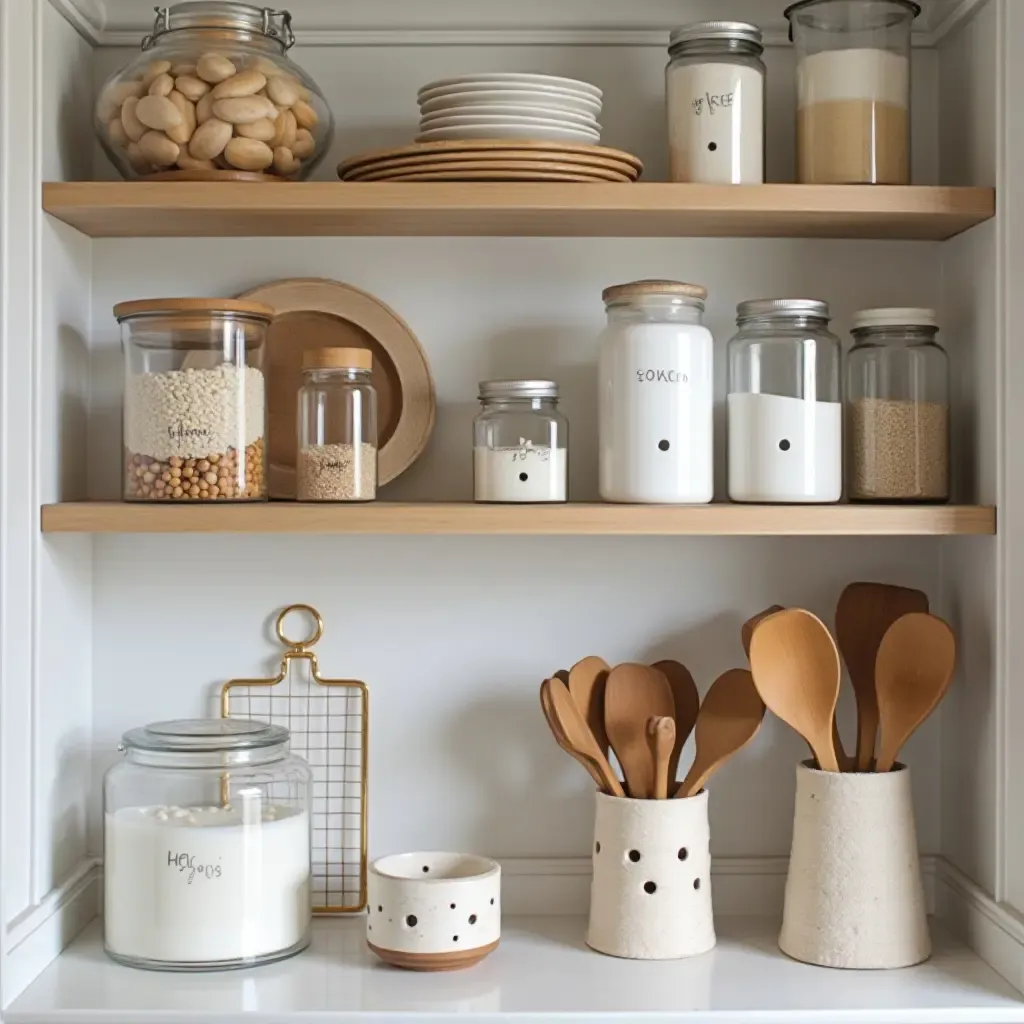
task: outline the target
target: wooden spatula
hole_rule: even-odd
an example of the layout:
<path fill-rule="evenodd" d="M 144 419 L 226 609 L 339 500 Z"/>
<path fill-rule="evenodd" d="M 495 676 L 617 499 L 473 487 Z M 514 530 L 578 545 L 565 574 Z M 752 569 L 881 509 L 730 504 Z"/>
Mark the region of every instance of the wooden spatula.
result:
<path fill-rule="evenodd" d="M 668 682 L 661 672 L 646 665 L 625 663 L 612 669 L 607 679 L 605 695 L 605 726 L 611 746 L 622 768 L 630 797 L 649 800 L 654 794 L 654 766 L 646 733 L 648 719 L 652 717 L 675 717 L 674 703 Z"/>
<path fill-rule="evenodd" d="M 777 605 L 772 605 L 748 619 L 741 627 L 741 640 L 743 648 L 748 660 L 750 656 L 750 645 L 754 630 L 759 623 L 764 619 L 780 611 L 784 610 L 783 606 Z"/>
<path fill-rule="evenodd" d="M 750 671 L 743 669 L 731 669 L 722 674 L 712 685 L 702 703 L 698 714 L 695 731 L 696 754 L 693 764 L 675 795 L 679 797 L 689 797 L 698 794 L 714 772 L 753 738 L 759 729 L 765 713 L 765 705 L 756 688 Z"/>
<path fill-rule="evenodd" d="M 845 662 L 855 694 L 857 711 L 857 738 L 855 760 L 856 769 L 862 772 L 871 770 L 879 721 L 879 712 L 876 696 L 875 666 L 882 640 L 890 626 L 904 614 L 928 612 L 928 597 L 921 591 L 883 584 L 859 582 L 848 585 L 840 595 L 835 614 L 836 640 Z"/>
<path fill-rule="evenodd" d="M 839 771 L 839 766 L 833 738 L 833 725 L 841 675 L 838 651 L 830 634 L 822 622 L 810 612 L 798 609 L 788 609 L 770 616 L 759 624 L 753 634 L 750 650 L 751 669 L 756 687 L 765 705 L 806 739 L 821 769 L 827 771 Z"/>
<path fill-rule="evenodd" d="M 691 673 L 681 662 L 670 660 L 663 660 L 655 663 L 652 667 L 662 672 L 668 682 L 672 693 L 675 710 L 675 739 L 668 766 L 668 780 L 670 786 L 676 781 L 679 761 L 682 749 L 693 729 L 696 719 L 700 702 L 699 694 Z"/>
<path fill-rule="evenodd" d="M 654 799 L 667 799 L 669 788 L 669 763 L 675 741 L 675 723 L 673 719 L 664 717 L 652 717 L 647 723 L 647 733 L 654 764 Z"/>
<path fill-rule="evenodd" d="M 550 679 L 543 684 L 548 691 L 549 709 L 569 747 L 583 755 L 595 764 L 601 778 L 601 788 L 609 794 L 621 797 L 625 795 L 622 785 L 614 773 L 605 755 L 600 749 L 588 726 L 565 685 L 559 679 Z"/>
<path fill-rule="evenodd" d="M 886 632 L 879 647 L 875 675 L 881 730 L 881 741 L 876 766 L 878 772 L 889 772 L 906 741 L 935 708 L 947 691 L 955 668 L 955 638 L 949 626 L 938 617 L 925 613 L 910 613 L 899 618 Z"/>
<path fill-rule="evenodd" d="M 600 749 L 607 755 L 609 745 L 604 725 L 604 693 L 609 667 L 602 658 L 591 656 L 581 660 L 570 669 L 568 679 L 568 688 L 588 725 Z"/>
<path fill-rule="evenodd" d="M 551 707 L 550 680 L 545 680 L 540 686 L 540 701 L 545 719 L 558 745 L 583 766 L 591 776 L 600 791 L 608 792 L 605 785 L 605 780 L 596 762 L 591 758 L 577 750 L 569 744 Z"/>

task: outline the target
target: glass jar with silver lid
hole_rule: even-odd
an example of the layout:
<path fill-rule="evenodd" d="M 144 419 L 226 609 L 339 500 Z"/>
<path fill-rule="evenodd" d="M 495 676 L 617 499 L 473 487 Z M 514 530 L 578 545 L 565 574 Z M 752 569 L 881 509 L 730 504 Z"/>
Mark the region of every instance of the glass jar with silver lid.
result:
<path fill-rule="evenodd" d="M 558 408 L 558 384 L 548 380 L 494 380 L 479 383 L 479 398 L 482 408 L 474 423 L 474 495 L 477 502 L 565 502 L 567 498 L 567 460 L 568 422 Z"/>
<path fill-rule="evenodd" d="M 671 181 L 756 185 L 764 182 L 765 66 L 761 58 L 763 52 L 762 35 L 758 26 L 742 22 L 713 21 L 688 24 L 671 32 L 669 48 L 670 60 L 666 70 L 666 85 Z"/>
<path fill-rule="evenodd" d="M 738 332 L 728 345 L 728 489 L 731 500 L 741 502 L 829 503 L 840 501 L 842 491 L 842 441 L 841 346 L 838 338 L 828 330 L 830 315 L 828 303 L 813 299 L 761 299 L 741 303 L 737 310 Z"/>

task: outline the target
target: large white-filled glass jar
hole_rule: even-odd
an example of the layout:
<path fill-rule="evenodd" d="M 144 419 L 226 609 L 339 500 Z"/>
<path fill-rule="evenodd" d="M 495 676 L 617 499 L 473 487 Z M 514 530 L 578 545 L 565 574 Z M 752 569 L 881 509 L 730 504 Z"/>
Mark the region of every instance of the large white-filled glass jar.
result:
<path fill-rule="evenodd" d="M 317 83 L 286 55 L 295 40 L 289 12 L 227 0 L 195 0 L 158 8 L 153 32 L 142 40 L 142 54 L 108 80 L 100 91 L 94 115 L 96 133 L 105 152 L 124 178 L 152 177 L 198 181 L 226 178 L 231 180 L 304 179 L 310 175 L 326 153 L 333 135 L 333 117 Z"/>
<path fill-rule="evenodd" d="M 736 184 L 758 184 L 764 182 L 765 122 L 765 66 L 762 60 L 762 33 L 757 26 L 743 22 L 713 21 L 687 24 L 671 32 L 669 49 L 670 61 L 666 69 L 666 88 L 670 158 L 670 177 L 673 181 Z"/>
<path fill-rule="evenodd" d="M 289 753 L 289 731 L 281 726 L 243 719 L 199 719 L 156 723 L 124 733 L 121 748 L 125 756 L 107 772 L 104 781 L 104 936 L 106 952 L 114 959 L 131 966 L 168 970 L 212 970 L 250 966 L 294 955 L 309 945 L 311 916 L 311 875 L 310 808 L 312 773 L 304 760 Z"/>
<path fill-rule="evenodd" d="M 707 290 L 698 285 L 662 280 L 644 280 L 607 288 L 603 294 L 609 322 L 600 339 L 599 372 L 599 490 L 604 501 L 631 503 L 707 503 L 713 499 L 713 337 L 701 321 Z"/>
<path fill-rule="evenodd" d="M 813 299 L 760 299 L 741 303 L 737 309 L 738 332 L 728 345 L 728 496 L 736 502 L 824 503 L 839 502 L 842 492 L 842 447 L 841 346 L 838 338 L 829 331 L 830 310 L 826 302 Z"/>
<path fill-rule="evenodd" d="M 544 380 L 493 380 L 479 383 L 480 412 L 474 422 L 474 497 L 477 502 L 509 503 L 562 502 L 567 501 L 567 470 L 568 422 L 558 408 L 558 386 L 556 382 Z"/>

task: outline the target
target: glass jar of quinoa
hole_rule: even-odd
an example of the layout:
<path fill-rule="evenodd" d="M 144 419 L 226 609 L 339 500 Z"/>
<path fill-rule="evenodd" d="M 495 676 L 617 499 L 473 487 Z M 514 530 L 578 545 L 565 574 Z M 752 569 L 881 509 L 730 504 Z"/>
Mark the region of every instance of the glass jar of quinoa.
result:
<path fill-rule="evenodd" d="M 252 301 L 229 299 L 157 299 L 126 302 L 113 307 L 121 327 L 125 369 L 123 423 L 125 501 L 222 501 L 266 499 L 266 405 L 263 363 L 267 330 L 274 315 L 272 308 Z"/>

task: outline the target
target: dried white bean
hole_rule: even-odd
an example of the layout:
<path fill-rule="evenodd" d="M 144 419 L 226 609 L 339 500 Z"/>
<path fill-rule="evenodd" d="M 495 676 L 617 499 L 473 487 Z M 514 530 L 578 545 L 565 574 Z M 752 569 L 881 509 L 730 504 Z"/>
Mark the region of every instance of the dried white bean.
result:
<path fill-rule="evenodd" d="M 197 73 L 199 78 L 208 83 L 215 85 L 235 75 L 237 70 L 234 64 L 224 56 L 216 53 L 208 53 L 201 56 L 197 64 Z"/>
<path fill-rule="evenodd" d="M 266 144 L 258 140 L 238 137 L 231 139 L 223 153 L 229 163 L 240 170 L 253 171 L 262 171 L 270 167 L 274 161 L 274 153 Z"/>
<path fill-rule="evenodd" d="M 213 104 L 213 112 L 216 117 L 232 124 L 249 124 L 265 118 L 276 118 L 277 114 L 276 108 L 266 97 L 256 96 L 243 97 L 215 100 Z"/>
<path fill-rule="evenodd" d="M 300 99 L 296 82 L 285 76 L 278 76 L 267 79 L 266 86 L 268 97 L 280 107 L 289 108 L 293 107 Z"/>
<path fill-rule="evenodd" d="M 274 148 L 274 168 L 277 173 L 283 176 L 290 176 L 296 173 L 301 167 L 301 161 L 293 154 L 291 150 L 282 146 Z"/>
<path fill-rule="evenodd" d="M 249 124 L 241 124 L 236 126 L 236 132 L 238 136 L 269 143 L 275 138 L 276 134 L 275 122 L 269 119 L 263 119 Z"/>
<path fill-rule="evenodd" d="M 319 123 L 319 116 L 311 105 L 303 100 L 299 100 L 292 108 L 294 114 L 299 128 L 311 129 Z"/>
<path fill-rule="evenodd" d="M 134 144 L 146 133 L 147 127 L 137 118 L 136 111 L 139 99 L 135 97 L 128 97 L 121 109 L 121 117 L 122 125 L 128 137 Z"/>
<path fill-rule="evenodd" d="M 149 95 L 160 96 L 169 96 L 174 88 L 174 80 L 170 75 L 165 73 L 159 76 L 152 81 L 148 89 Z"/>
<path fill-rule="evenodd" d="M 168 98 L 160 96 L 146 96 L 138 101 L 135 111 L 135 115 L 144 125 L 154 130 L 161 131 L 180 126 L 183 122 L 182 114 L 178 109 Z"/>
<path fill-rule="evenodd" d="M 258 71 L 251 69 L 239 73 L 217 85 L 213 91 L 215 99 L 236 98 L 254 95 L 260 92 L 267 84 L 267 77 Z"/>
<path fill-rule="evenodd" d="M 305 159 L 309 157 L 314 153 L 316 146 L 315 140 L 312 134 L 306 129 L 300 128 L 297 133 L 295 141 L 292 147 L 293 154 L 301 159 Z"/>
<path fill-rule="evenodd" d="M 177 161 L 180 151 L 179 145 L 171 140 L 163 132 L 151 131 L 146 133 L 138 143 L 139 149 L 143 157 L 156 167 L 167 167 L 172 165 Z"/>
<path fill-rule="evenodd" d="M 166 134 L 171 140 L 180 145 L 185 145 L 189 142 L 197 127 L 195 105 L 179 92 L 173 91 L 168 97 L 181 113 L 183 122 L 180 126 L 168 129 Z"/>
<path fill-rule="evenodd" d="M 175 86 L 177 90 L 193 102 L 197 102 L 204 96 L 211 91 L 211 86 L 197 77 L 190 75 L 182 75 L 177 78 L 175 82 Z"/>
<path fill-rule="evenodd" d="M 220 155 L 231 140 L 233 126 L 214 117 L 198 127 L 189 144 L 189 154 L 196 160 L 211 160 Z"/>

